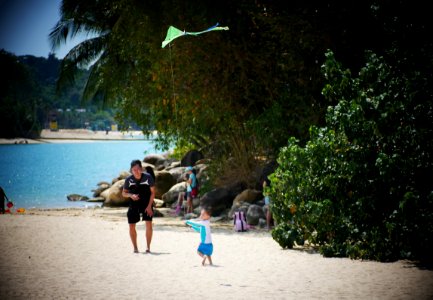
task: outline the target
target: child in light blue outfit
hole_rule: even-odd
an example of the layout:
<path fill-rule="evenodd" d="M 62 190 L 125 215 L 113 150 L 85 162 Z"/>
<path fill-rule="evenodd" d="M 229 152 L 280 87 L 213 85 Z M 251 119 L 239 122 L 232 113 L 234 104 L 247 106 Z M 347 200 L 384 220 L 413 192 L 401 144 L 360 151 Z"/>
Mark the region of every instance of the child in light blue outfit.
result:
<path fill-rule="evenodd" d="M 205 265 L 206 259 L 208 260 L 210 265 L 212 265 L 212 258 L 211 258 L 213 251 L 213 247 L 210 226 L 210 213 L 206 209 L 202 209 L 199 219 L 186 221 L 186 224 L 192 227 L 196 231 L 200 233 L 201 242 L 197 250 L 198 254 L 203 258 L 202 263 L 203 267 Z"/>

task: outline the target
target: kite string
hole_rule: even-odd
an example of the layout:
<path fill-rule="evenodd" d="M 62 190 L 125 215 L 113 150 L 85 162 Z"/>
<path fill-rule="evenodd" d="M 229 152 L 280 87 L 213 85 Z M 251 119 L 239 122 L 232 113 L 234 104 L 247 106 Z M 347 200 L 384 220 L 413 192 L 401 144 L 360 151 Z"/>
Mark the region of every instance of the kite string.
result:
<path fill-rule="evenodd" d="M 172 92 L 174 105 L 175 115 L 175 122 L 176 126 L 178 124 L 177 119 L 177 104 L 175 96 L 174 78 L 174 72 L 173 68 L 172 55 L 171 50 L 172 46 L 173 45 L 169 44 L 169 52 L 170 62 L 171 70 L 172 88 Z"/>

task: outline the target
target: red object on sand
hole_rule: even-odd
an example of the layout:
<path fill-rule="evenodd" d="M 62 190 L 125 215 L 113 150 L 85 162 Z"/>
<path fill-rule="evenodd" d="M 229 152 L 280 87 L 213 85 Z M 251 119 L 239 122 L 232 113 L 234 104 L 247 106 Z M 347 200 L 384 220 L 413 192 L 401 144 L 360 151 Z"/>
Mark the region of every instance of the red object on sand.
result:
<path fill-rule="evenodd" d="M 7 204 L 8 209 L 9 208 L 13 207 L 13 203 L 9 201 Z"/>

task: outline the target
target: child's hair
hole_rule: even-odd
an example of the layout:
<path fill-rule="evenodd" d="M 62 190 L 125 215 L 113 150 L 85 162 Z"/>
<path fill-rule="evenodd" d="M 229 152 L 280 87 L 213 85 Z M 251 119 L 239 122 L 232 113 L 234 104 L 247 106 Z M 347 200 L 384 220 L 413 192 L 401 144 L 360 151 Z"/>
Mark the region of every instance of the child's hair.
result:
<path fill-rule="evenodd" d="M 203 211 L 210 216 L 211 216 L 211 214 L 212 212 L 210 207 L 202 207 L 202 211 Z"/>

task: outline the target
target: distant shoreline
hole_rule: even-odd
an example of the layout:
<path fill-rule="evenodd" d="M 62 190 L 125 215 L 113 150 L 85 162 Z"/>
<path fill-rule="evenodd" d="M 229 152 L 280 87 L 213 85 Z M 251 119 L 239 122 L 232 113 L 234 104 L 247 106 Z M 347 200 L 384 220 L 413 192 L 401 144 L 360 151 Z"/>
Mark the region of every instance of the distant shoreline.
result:
<path fill-rule="evenodd" d="M 0 144 L 27 144 L 50 143 L 73 143 L 100 141 L 143 141 L 152 140 L 152 138 L 146 138 L 141 131 L 95 131 L 84 129 L 61 129 L 57 131 L 51 131 L 47 129 L 42 130 L 40 139 L 33 139 L 21 138 L 19 137 L 10 139 L 0 138 Z M 154 137 L 157 133 L 153 133 Z"/>

